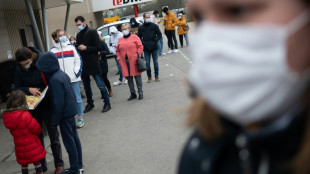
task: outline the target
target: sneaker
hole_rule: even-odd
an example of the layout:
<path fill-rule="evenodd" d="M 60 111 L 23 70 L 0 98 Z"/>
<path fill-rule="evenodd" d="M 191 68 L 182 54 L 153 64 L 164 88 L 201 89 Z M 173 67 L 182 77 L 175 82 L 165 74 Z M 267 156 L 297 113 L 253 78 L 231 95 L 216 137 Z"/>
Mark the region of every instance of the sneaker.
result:
<path fill-rule="evenodd" d="M 172 50 L 171 50 L 166 53 L 170 54 L 174 51 Z"/>
<path fill-rule="evenodd" d="M 161 56 L 165 56 L 166 54 L 167 53 L 162 53 Z"/>
<path fill-rule="evenodd" d="M 84 120 L 80 119 L 78 119 L 77 122 L 76 127 L 78 128 L 82 128 L 83 127 L 85 123 Z"/>
<path fill-rule="evenodd" d="M 107 112 L 111 109 L 111 105 L 107 105 L 105 104 L 103 108 L 102 113 Z"/>
<path fill-rule="evenodd" d="M 149 76 L 147 83 L 151 83 L 152 82 L 152 78 L 150 77 Z"/>
<path fill-rule="evenodd" d="M 176 49 L 172 51 L 175 53 L 178 53 L 179 51 L 180 50 Z"/>
<path fill-rule="evenodd" d="M 117 81 L 112 84 L 116 86 L 121 85 L 121 81 L 117 80 L 119 81 Z"/>
<path fill-rule="evenodd" d="M 160 80 L 159 76 L 158 78 L 157 76 L 155 79 L 156 82 L 159 82 Z"/>
<path fill-rule="evenodd" d="M 94 108 L 94 105 L 87 104 L 85 108 L 84 113 L 86 113 L 90 111 Z"/>
<path fill-rule="evenodd" d="M 127 78 L 124 82 L 124 84 L 127 84 L 128 82 Z"/>
<path fill-rule="evenodd" d="M 119 70 L 115 75 L 119 75 L 120 74 Z"/>
<path fill-rule="evenodd" d="M 79 169 L 79 174 L 83 174 L 84 173 L 84 169 Z"/>

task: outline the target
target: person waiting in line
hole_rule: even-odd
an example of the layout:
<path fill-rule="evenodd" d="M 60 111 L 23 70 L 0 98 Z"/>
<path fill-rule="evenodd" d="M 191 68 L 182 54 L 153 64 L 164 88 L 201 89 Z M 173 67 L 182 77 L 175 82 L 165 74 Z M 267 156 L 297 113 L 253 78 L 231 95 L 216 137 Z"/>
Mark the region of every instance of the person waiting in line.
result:
<path fill-rule="evenodd" d="M 136 20 L 134 17 L 130 19 L 131 31 L 130 29 L 131 33 L 132 34 L 133 34 L 137 35 L 138 31 L 138 29 L 140 25 Z"/>
<path fill-rule="evenodd" d="M 159 75 L 158 56 L 158 41 L 162 39 L 162 34 L 159 29 L 159 27 L 155 24 L 151 22 L 150 14 L 145 12 L 143 16 L 144 20 L 144 24 L 140 26 L 138 31 L 138 35 L 142 42 L 143 43 L 145 60 L 146 60 L 147 69 L 148 81 L 146 82 L 150 83 L 152 82 L 152 78 L 150 62 L 152 56 L 153 61 L 155 76 L 155 81 L 158 82 L 160 81 Z"/>
<path fill-rule="evenodd" d="M 169 45 L 171 50 L 167 53 L 175 53 L 179 52 L 178 47 L 177 39 L 176 38 L 176 34 L 175 29 L 176 31 L 176 26 L 178 25 L 179 21 L 174 13 L 170 11 L 168 7 L 164 7 L 163 10 L 164 14 L 165 12 L 164 20 L 164 24 L 166 32 L 166 33 L 168 40 L 168 45 Z"/>
<path fill-rule="evenodd" d="M 99 53 L 98 51 L 98 55 L 101 57 L 100 64 L 101 69 L 102 73 L 102 76 L 105 84 L 108 90 L 110 98 L 111 97 L 113 96 L 113 94 L 110 82 L 107 76 L 108 72 L 108 67 L 107 56 L 110 52 L 108 47 L 104 40 L 104 36 L 103 38 L 100 31 L 98 31 L 98 33 L 101 43 L 101 49 Z"/>
<path fill-rule="evenodd" d="M 120 38 L 117 46 L 117 59 L 121 65 L 123 76 L 127 78 L 130 91 L 131 94 L 127 101 L 129 101 L 134 99 L 137 98 L 136 92 L 133 79 L 135 78 L 136 84 L 138 89 L 139 99 L 139 100 L 143 99 L 142 79 L 141 75 L 142 73 L 138 71 L 138 67 L 137 62 L 138 56 L 141 56 L 143 51 L 143 46 L 139 37 L 135 35 L 130 33 L 131 27 L 130 29 L 130 24 L 126 23 L 122 25 L 122 32 L 124 36 Z"/>
<path fill-rule="evenodd" d="M 61 70 L 67 74 L 70 78 L 71 82 L 71 86 L 74 92 L 77 109 L 77 113 L 78 117 L 76 126 L 78 127 L 76 128 L 81 128 L 84 126 L 85 122 L 83 118 L 84 113 L 83 112 L 83 102 L 81 96 L 80 86 L 81 84 L 82 62 L 81 58 L 76 49 L 69 41 L 65 35 L 65 31 L 61 29 L 57 29 L 56 31 L 57 37 L 55 38 L 55 42 L 54 47 L 51 48 L 50 52 L 54 53 L 57 56 L 59 64 Z"/>
<path fill-rule="evenodd" d="M 3 117 L 3 122 L 6 128 L 10 130 L 10 132 L 14 139 L 15 147 L 15 153 L 17 162 L 22 166 L 22 174 L 28 174 L 28 164 L 34 163 L 36 174 L 43 174 L 43 170 L 42 166 L 40 162 L 44 157 L 45 159 L 46 152 L 39 139 L 38 135 L 42 133 L 41 127 L 39 124 L 32 116 L 28 111 L 27 103 L 25 94 L 22 91 L 18 90 L 12 92 L 9 97 L 7 103 L 6 109 L 2 111 Z"/>
<path fill-rule="evenodd" d="M 194 92 L 194 96 L 189 122 L 195 129 L 186 144 L 179 163 L 178 174 L 310 174 L 310 102 L 309 98 L 310 90 L 310 53 L 309 49 L 310 41 L 310 0 L 268 0 L 264 1 L 260 0 L 243 1 L 237 0 L 222 1 L 216 0 L 190 0 L 187 6 L 198 14 L 199 24 L 195 33 L 194 44 L 192 48 L 194 66 L 190 68 L 189 80 Z"/>
<path fill-rule="evenodd" d="M 159 11 L 157 10 L 156 9 L 153 13 L 153 17 L 151 18 L 152 22 L 152 23 L 156 24 L 159 28 L 162 34 L 164 34 L 165 30 L 164 32 L 164 27 L 163 22 L 159 17 Z M 160 40 L 159 40 L 157 44 L 158 44 L 158 54 L 159 56 L 163 56 L 167 54 L 163 52 L 163 38 L 162 36 Z"/>
<path fill-rule="evenodd" d="M 103 97 L 104 106 L 103 107 L 102 112 L 108 112 L 111 108 L 111 106 L 108 92 L 104 82 L 101 75 L 101 71 L 98 53 L 101 49 L 101 45 L 99 37 L 97 31 L 93 29 L 90 29 L 86 23 L 85 18 L 81 16 L 77 16 L 75 20 L 76 25 L 80 31 L 77 35 L 77 48 L 82 58 L 83 62 L 83 67 L 82 78 L 87 99 L 87 104 L 85 108 L 84 113 L 91 111 L 94 107 L 94 103 L 90 80 L 90 76 L 93 76 L 98 87 Z"/>
<path fill-rule="evenodd" d="M 30 48 L 24 47 L 18 49 L 15 53 L 15 58 L 17 63 L 17 67 L 15 72 L 14 85 L 14 90 L 19 90 L 23 91 L 27 95 L 40 96 L 41 94 L 48 84 L 44 75 L 40 73 L 37 68 L 36 63 L 40 58 L 40 52 L 36 49 L 32 47 Z M 52 127 L 51 124 L 52 114 L 53 110 L 50 106 L 53 101 L 50 97 L 50 88 L 42 101 L 34 110 L 30 110 L 31 115 L 35 118 L 42 128 L 44 122 L 47 129 L 54 161 L 55 171 L 56 174 L 59 174 L 63 172 L 64 162 L 62 158 L 62 154 L 61 145 L 59 139 L 59 132 L 57 127 Z M 44 172 L 47 170 L 47 162 L 45 157 L 40 161 Z M 43 132 L 38 136 L 44 148 L 44 136 Z"/>
<path fill-rule="evenodd" d="M 183 14 L 184 13 L 179 13 L 178 16 L 179 21 L 178 28 L 179 41 L 180 41 L 181 48 L 183 48 L 183 37 L 184 37 L 186 42 L 186 46 L 189 46 L 188 29 L 189 30 L 187 22 Z"/>
<path fill-rule="evenodd" d="M 77 113 L 77 109 L 75 101 L 75 95 L 73 90 L 71 86 L 71 81 L 69 76 L 64 72 L 60 68 L 59 62 L 55 54 L 51 52 L 46 52 L 41 55 L 39 60 L 36 63 L 37 69 L 45 75 L 51 92 L 52 104 L 51 106 L 53 110 L 52 115 L 51 126 L 56 127 L 59 125 L 63 142 L 64 145 L 68 153 L 70 165 L 70 168 L 65 170 L 62 174 L 78 174 L 83 173 L 82 146 L 78 134 L 74 117 Z"/>
<path fill-rule="evenodd" d="M 72 36 L 69 38 L 69 42 L 73 45 L 75 46 L 76 42 L 76 38 Z"/>
<path fill-rule="evenodd" d="M 122 31 L 121 33 L 115 26 L 111 26 L 113 27 L 110 27 L 110 32 L 111 36 L 110 41 L 110 51 L 113 55 L 116 62 L 117 67 L 118 69 L 118 73 L 116 75 L 118 74 L 119 76 L 119 77 L 118 81 L 114 82 L 113 85 L 117 86 L 122 84 L 123 80 L 122 68 L 117 60 L 116 52 L 116 48 L 119 40 L 119 38 L 123 37 Z M 127 82 L 127 80 L 124 80 L 125 85 Z"/>

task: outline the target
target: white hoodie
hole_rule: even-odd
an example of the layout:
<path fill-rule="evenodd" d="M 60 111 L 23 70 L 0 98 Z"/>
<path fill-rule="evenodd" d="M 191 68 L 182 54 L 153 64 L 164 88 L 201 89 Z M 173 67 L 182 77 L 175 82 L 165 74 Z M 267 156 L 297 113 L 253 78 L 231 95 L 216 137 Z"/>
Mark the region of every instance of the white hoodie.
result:
<path fill-rule="evenodd" d="M 114 54 L 115 56 L 116 54 L 116 49 L 118 42 L 119 38 L 123 37 L 123 34 L 117 30 L 118 29 L 114 26 L 110 27 L 110 33 L 117 33 L 113 35 L 111 34 L 110 42 L 111 46 L 108 48 L 110 48 L 110 52 Z"/>
<path fill-rule="evenodd" d="M 70 77 L 71 81 L 71 83 L 81 81 L 82 66 L 82 62 L 81 58 L 74 45 L 73 45 L 67 40 L 67 41 L 62 43 L 60 42 L 54 44 L 54 47 L 51 48 L 50 52 L 54 53 L 58 59 L 59 65 L 60 65 L 60 69 L 64 72 Z"/>

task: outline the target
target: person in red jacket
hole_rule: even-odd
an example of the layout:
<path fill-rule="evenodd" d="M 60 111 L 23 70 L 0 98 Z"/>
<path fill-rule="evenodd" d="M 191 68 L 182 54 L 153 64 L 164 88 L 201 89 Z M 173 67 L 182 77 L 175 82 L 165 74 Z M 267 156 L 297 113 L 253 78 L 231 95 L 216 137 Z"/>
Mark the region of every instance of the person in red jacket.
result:
<path fill-rule="evenodd" d="M 25 94 L 22 91 L 18 90 L 12 92 L 7 101 L 7 105 L 6 110 L 2 110 L 3 116 L 3 122 L 6 128 L 9 129 L 14 139 L 16 159 L 19 164 L 22 165 L 22 174 L 28 174 L 28 164 L 33 163 L 35 167 L 36 174 L 43 174 L 43 170 L 40 161 L 46 156 L 46 152 L 42 145 L 38 136 L 42 132 L 41 128 L 39 124 L 32 116 L 28 111 Z"/>

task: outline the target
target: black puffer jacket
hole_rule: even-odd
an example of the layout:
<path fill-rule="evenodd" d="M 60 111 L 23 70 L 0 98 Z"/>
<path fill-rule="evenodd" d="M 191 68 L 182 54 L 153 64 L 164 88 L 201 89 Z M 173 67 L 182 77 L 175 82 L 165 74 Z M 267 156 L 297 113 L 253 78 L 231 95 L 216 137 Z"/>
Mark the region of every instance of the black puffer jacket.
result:
<path fill-rule="evenodd" d="M 278 121 L 273 123 L 265 125 L 257 132 L 253 133 L 246 132 L 243 128 L 227 120 L 223 119 L 221 120 L 225 132 L 223 136 L 217 140 L 211 141 L 206 140 L 201 136 L 199 132 L 195 131 L 188 141 L 183 152 L 179 166 L 178 174 L 259 174 L 260 169 L 265 174 L 292 174 L 292 170 L 288 164 L 292 164 L 291 161 L 295 156 L 300 148 L 307 122 L 307 114 L 299 110 L 295 110 Z"/>
<path fill-rule="evenodd" d="M 97 33 L 97 31 L 86 26 L 84 30 L 80 31 L 77 35 L 77 41 L 76 43 L 77 47 L 82 44 L 86 46 L 88 50 L 83 51 L 77 50 L 79 51 L 83 61 L 83 66 L 82 77 L 83 79 L 83 76 L 100 74 L 101 72 L 98 53 L 100 51 L 101 47 L 99 36 Z"/>

